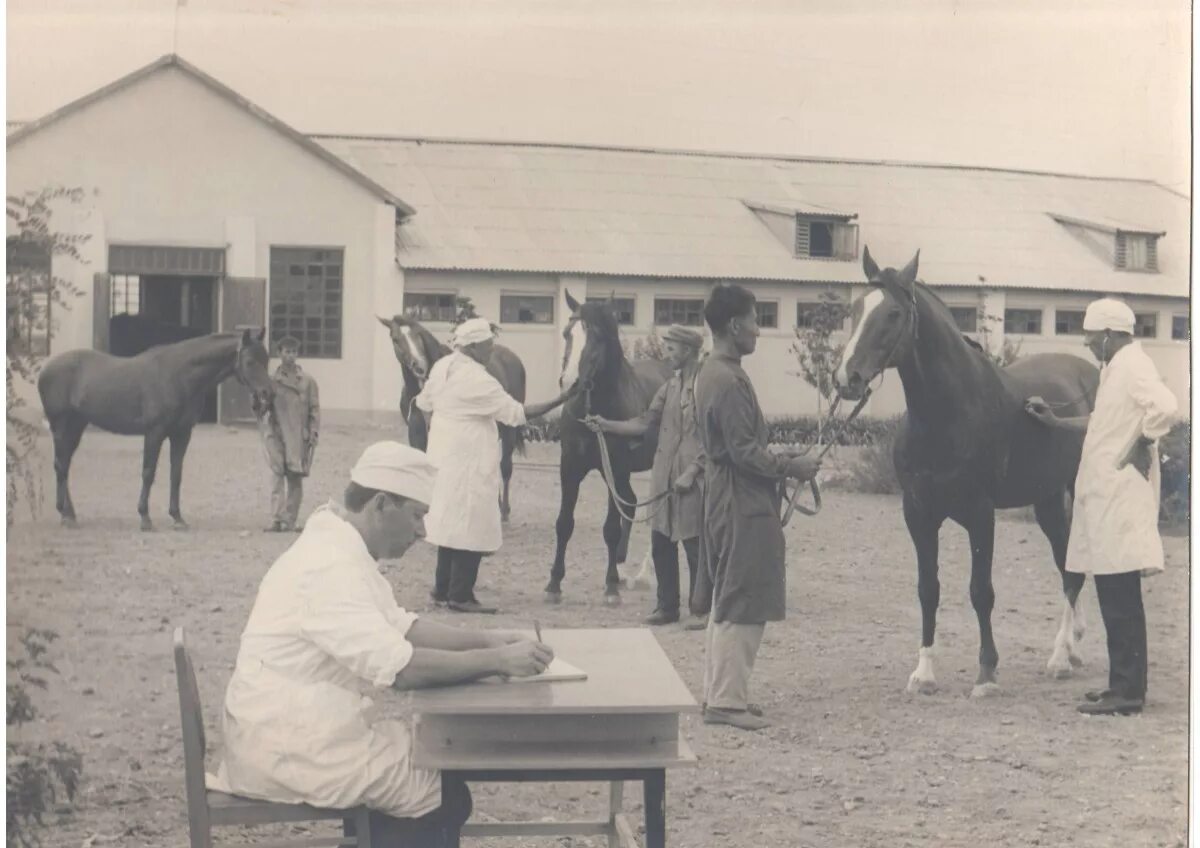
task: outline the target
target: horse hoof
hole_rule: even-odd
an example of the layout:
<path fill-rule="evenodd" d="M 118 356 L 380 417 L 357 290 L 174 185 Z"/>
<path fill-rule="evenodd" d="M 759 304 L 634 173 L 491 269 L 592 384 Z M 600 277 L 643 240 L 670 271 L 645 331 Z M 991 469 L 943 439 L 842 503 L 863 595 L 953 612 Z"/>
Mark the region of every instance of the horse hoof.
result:
<path fill-rule="evenodd" d="M 175 520 L 173 524 L 173 530 L 178 531 L 186 531 L 190 529 L 190 527 L 185 521 L 179 520 Z"/>
<path fill-rule="evenodd" d="M 544 594 L 544 603 L 555 605 L 561 604 L 562 600 L 562 592 L 551 591 L 547 590 Z"/>
<path fill-rule="evenodd" d="M 974 686 L 971 693 L 971 698 L 988 698 L 1000 695 L 1000 688 L 997 683 L 990 681 L 983 683 L 979 683 Z"/>
<path fill-rule="evenodd" d="M 618 593 L 606 593 L 604 597 L 604 605 L 611 607 L 616 607 L 620 606 L 622 602 L 621 597 Z"/>
<path fill-rule="evenodd" d="M 154 530 L 153 522 L 147 517 L 142 517 L 140 525 L 140 529 L 144 532 L 150 532 Z"/>
<path fill-rule="evenodd" d="M 61 527 L 68 529 L 78 529 L 78 521 L 73 517 L 63 517 L 61 520 Z"/>
<path fill-rule="evenodd" d="M 1053 679 L 1060 680 L 1069 679 L 1072 675 L 1072 668 L 1070 663 L 1052 663 L 1047 665 L 1047 672 Z"/>
<path fill-rule="evenodd" d="M 918 680 L 910 678 L 906 690 L 910 694 L 933 695 L 939 690 L 936 681 L 926 680 Z"/>

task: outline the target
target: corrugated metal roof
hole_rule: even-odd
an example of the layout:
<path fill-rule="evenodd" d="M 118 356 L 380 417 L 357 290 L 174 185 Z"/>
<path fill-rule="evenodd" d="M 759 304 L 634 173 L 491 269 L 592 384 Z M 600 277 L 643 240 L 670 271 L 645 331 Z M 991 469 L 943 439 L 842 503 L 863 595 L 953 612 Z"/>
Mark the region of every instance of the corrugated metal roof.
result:
<path fill-rule="evenodd" d="M 314 140 L 418 210 L 399 230 L 399 263 L 406 268 L 566 273 L 718 279 L 863 282 L 859 262 L 796 258 L 745 203 L 798 211 L 833 210 L 856 217 L 861 240 L 882 263 L 900 266 L 922 249 L 921 277 L 932 285 L 978 285 L 980 277 L 997 287 L 1188 296 L 1189 200 L 1153 182 L 963 167 L 529 144 L 313 136 Z M 1052 214 L 1088 221 L 1137 221 L 1149 231 L 1165 233 L 1158 246 L 1159 274 L 1119 271 L 1076 239 Z"/>

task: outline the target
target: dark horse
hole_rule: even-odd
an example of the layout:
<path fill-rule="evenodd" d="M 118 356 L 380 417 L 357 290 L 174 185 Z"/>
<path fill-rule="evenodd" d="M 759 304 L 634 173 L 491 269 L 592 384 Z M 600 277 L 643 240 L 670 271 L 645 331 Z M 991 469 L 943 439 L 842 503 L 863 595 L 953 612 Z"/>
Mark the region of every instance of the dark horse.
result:
<path fill-rule="evenodd" d="M 670 366 L 659 360 L 627 361 L 620 343 L 616 316 L 609 305 L 599 301 L 580 305 L 568 292 L 565 296 L 572 315 L 563 333 L 566 342 L 560 386 L 578 388 L 564 405 L 560 421 L 561 456 L 560 461 L 561 503 L 556 525 L 556 553 L 545 595 L 547 602 L 556 603 L 561 600 L 561 583 L 565 575 L 565 551 L 574 529 L 574 512 L 582 480 L 594 469 L 603 472 L 597 436 L 581 422 L 586 414 L 596 414 L 615 421 L 633 418 L 645 412 L 659 387 L 670 377 Z M 630 481 L 631 473 L 651 468 L 657 439 L 649 434 L 640 440 L 605 435 L 613 476 L 609 483 L 624 501 L 632 503 L 636 500 Z M 605 603 L 616 604 L 620 601 L 617 563 L 623 561 L 622 540 L 628 539 L 618 506 L 610 494 L 603 535 L 608 551 Z"/>
<path fill-rule="evenodd" d="M 177 529 L 186 529 L 179 503 L 183 459 L 207 393 L 227 377 L 234 376 L 262 402 L 268 402 L 273 394 L 262 330 L 255 336 L 249 331 L 215 334 L 148 349 L 134 357 L 118 357 L 92 350 L 72 350 L 54 357 L 43 367 L 38 379 L 38 390 L 54 439 L 57 488 L 56 505 L 65 526 L 75 526 L 76 518 L 68 487 L 69 466 L 86 427 L 90 424 L 120 435 L 144 435 L 142 486 L 138 506 L 142 530 L 154 529 L 149 516 L 149 498 L 163 441 L 170 439 L 170 514 Z"/>
<path fill-rule="evenodd" d="M 1056 677 L 1066 677 L 1080 661 L 1074 648 L 1084 629 L 1075 607 L 1085 577 L 1064 570 L 1070 523 L 1070 506 L 1083 435 L 1042 426 L 1024 412 L 1024 400 L 1039 395 L 1066 417 L 1089 414 L 1099 382 L 1098 369 L 1081 358 L 1064 354 L 1034 354 L 1002 369 L 959 332 L 948 308 L 931 290 L 916 282 L 919 252 L 903 270 L 880 269 L 864 249 L 863 267 L 873 289 L 854 304 L 854 326 L 835 377 L 842 396 L 853 400 L 860 397 L 871 380 L 888 368 L 898 368 L 908 410 L 896 436 L 893 459 L 903 491 L 903 511 L 918 560 L 918 592 L 922 613 L 922 639 L 917 668 L 909 679 L 908 691 L 935 692 L 933 650 L 940 589 L 938 578 L 939 530 L 947 517 L 967 529 L 972 553 L 970 595 L 980 628 L 979 674 L 972 695 L 979 696 L 995 693 L 998 658 L 990 622 L 994 599 L 992 572 L 995 509 L 1034 505 L 1037 522 L 1049 540 L 1061 576 L 1065 600 L 1063 618 L 1048 667 Z"/>
<path fill-rule="evenodd" d="M 409 444 L 423 451 L 427 449 L 428 433 L 424 415 L 412 401 L 422 389 L 434 363 L 451 352 L 450 348 L 438 341 L 431 332 L 415 320 L 406 316 L 396 315 L 391 319 L 377 318 L 388 329 L 396 358 L 401 364 L 404 384 L 402 390 L 400 404 L 408 429 Z M 509 348 L 496 344 L 486 368 L 508 393 L 523 404 L 526 396 L 526 372 L 520 358 Z M 502 520 L 507 521 L 511 512 L 509 495 L 514 451 L 524 454 L 524 435 L 522 429 L 497 424 L 501 443 L 501 472 L 503 487 L 499 500 Z"/>

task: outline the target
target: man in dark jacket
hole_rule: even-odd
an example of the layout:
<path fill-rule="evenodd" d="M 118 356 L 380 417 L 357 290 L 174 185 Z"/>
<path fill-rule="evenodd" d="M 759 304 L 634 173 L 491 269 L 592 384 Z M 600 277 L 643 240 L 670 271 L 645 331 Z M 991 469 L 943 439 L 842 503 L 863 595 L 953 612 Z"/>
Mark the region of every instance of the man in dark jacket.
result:
<path fill-rule="evenodd" d="M 767 621 L 781 621 L 785 616 L 785 547 L 780 515 L 780 484 L 786 477 L 804 481 L 815 477 L 820 462 L 808 457 L 773 453 L 767 449 L 767 427 L 752 383 L 741 365 L 741 358 L 755 351 L 758 334 L 755 297 L 738 285 L 719 285 L 713 290 L 705 307 L 705 318 L 714 336 L 714 348 L 698 375 L 696 394 L 701 436 L 706 460 L 702 561 L 707 563 L 713 587 L 713 602 L 706 638 L 704 697 L 704 723 L 724 724 L 747 730 L 759 730 L 770 723 L 751 712 L 748 699 L 750 674 Z"/>
<path fill-rule="evenodd" d="M 320 416 L 317 382 L 301 369 L 297 361 L 301 343 L 293 337 L 287 336 L 277 342 L 281 363 L 273 377 L 276 392 L 270 409 L 257 409 L 259 424 L 272 474 L 272 521 L 265 531 L 272 532 L 299 531 L 298 518 L 302 495 L 303 478 L 309 474 L 317 442 Z"/>

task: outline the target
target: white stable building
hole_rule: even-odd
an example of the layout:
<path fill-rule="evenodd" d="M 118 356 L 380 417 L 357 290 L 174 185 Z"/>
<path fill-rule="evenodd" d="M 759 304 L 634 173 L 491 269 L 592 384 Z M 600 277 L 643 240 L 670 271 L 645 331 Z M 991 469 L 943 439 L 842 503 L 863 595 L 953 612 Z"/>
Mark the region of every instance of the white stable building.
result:
<path fill-rule="evenodd" d="M 59 207 L 55 228 L 88 235 L 85 264 L 56 260 L 55 274 L 73 280 L 86 294 L 72 309 L 54 314 L 48 338 L 26 339 L 54 353 L 82 346 L 129 351 L 128 315 L 198 333 L 265 323 L 274 338 L 286 333 L 301 338 L 303 366 L 319 381 L 324 409 L 381 412 L 396 409 L 402 380 L 387 336 L 374 317 L 413 310 L 444 338 L 456 296 L 468 296 L 525 362 L 533 400 L 555 392 L 567 315 L 565 296 L 614 298 L 630 342 L 669 322 L 700 325 L 702 300 L 714 282 L 737 281 L 757 293 L 764 329 L 759 352 L 746 361 L 769 415 L 814 412 L 816 395 L 796 374 L 793 339 L 824 291 L 849 299 L 863 292 L 862 246 L 882 265 L 902 266 L 921 249 L 920 278 L 940 292 L 967 333 L 994 326 L 988 343 L 1017 342 L 1023 354 L 1059 349 L 1084 356 L 1080 325 L 1084 306 L 1099 294 L 1123 297 L 1138 315 L 1138 335 L 1183 404 L 1189 393 L 1189 200 L 1150 181 L 946 166 L 554 145 L 303 135 L 175 55 L 166 57 L 8 134 L 9 194 L 55 185 L 84 189 L 85 202 Z M 903 408 L 898 379 L 889 379 L 867 412 L 891 415 Z M 238 392 L 220 398 L 223 421 L 248 415 Z"/>

